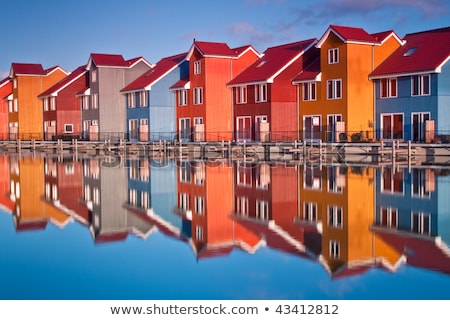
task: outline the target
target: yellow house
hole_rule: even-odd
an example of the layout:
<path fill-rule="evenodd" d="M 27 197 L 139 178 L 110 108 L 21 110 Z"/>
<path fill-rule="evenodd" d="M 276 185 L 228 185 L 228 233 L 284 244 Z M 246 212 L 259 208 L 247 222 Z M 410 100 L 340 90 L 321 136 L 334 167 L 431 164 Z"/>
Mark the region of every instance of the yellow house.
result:
<path fill-rule="evenodd" d="M 300 139 L 307 140 L 321 140 L 329 142 L 337 142 L 351 139 L 355 141 L 373 139 L 374 109 L 374 86 L 367 76 L 398 47 L 403 43 L 394 31 L 389 31 L 372 34 L 367 33 L 364 29 L 351 27 L 331 25 L 324 34 L 316 45 L 320 50 L 320 57 L 294 78 L 292 83 L 298 87 L 298 98 Z"/>
<path fill-rule="evenodd" d="M 43 139 L 43 113 L 42 104 L 37 96 L 67 76 L 69 74 L 58 66 L 44 70 L 41 64 L 12 63 L 10 74 L 13 83 L 12 98 L 12 103 L 8 111 L 8 124 L 9 138 L 13 140 L 18 139 L 26 140 L 39 139 Z M 50 101 L 50 111 L 54 107 L 56 111 L 56 108 Z"/>

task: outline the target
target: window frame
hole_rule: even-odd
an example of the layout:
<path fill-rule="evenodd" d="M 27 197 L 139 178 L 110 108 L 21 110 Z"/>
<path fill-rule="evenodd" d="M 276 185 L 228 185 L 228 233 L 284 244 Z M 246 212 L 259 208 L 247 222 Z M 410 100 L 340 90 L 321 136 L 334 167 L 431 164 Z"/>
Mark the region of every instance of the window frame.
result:
<path fill-rule="evenodd" d="M 329 79 L 331 80 L 327 80 L 327 100 L 335 100 L 342 99 L 342 79 Z"/>
<path fill-rule="evenodd" d="M 339 63 L 339 48 L 332 48 L 328 50 L 328 64 L 335 64 Z"/>

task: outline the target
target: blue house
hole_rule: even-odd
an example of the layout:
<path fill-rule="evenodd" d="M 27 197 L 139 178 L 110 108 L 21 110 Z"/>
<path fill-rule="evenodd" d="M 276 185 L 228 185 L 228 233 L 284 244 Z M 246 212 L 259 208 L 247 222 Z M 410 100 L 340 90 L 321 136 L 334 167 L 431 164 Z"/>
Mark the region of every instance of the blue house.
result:
<path fill-rule="evenodd" d="M 377 237 L 403 257 L 407 264 L 444 273 L 450 273 L 450 197 L 450 176 L 447 170 L 440 170 L 428 168 L 398 168 L 386 165 L 376 172 L 376 195 L 374 224 L 371 229 Z"/>
<path fill-rule="evenodd" d="M 120 91 L 126 96 L 127 122 L 127 130 L 128 140 L 133 141 L 154 141 L 162 139 L 173 140 L 176 129 L 175 98 L 173 93 L 169 91 L 169 87 L 174 83 L 187 76 L 189 68 L 185 53 L 161 59 L 154 67 L 143 74 Z"/>
<path fill-rule="evenodd" d="M 404 37 L 404 44 L 395 51 L 372 72 L 370 78 L 375 82 L 375 126 L 377 139 L 394 140 L 392 139 L 409 140 L 415 142 L 450 142 L 450 27 L 438 29 L 409 34 Z"/>

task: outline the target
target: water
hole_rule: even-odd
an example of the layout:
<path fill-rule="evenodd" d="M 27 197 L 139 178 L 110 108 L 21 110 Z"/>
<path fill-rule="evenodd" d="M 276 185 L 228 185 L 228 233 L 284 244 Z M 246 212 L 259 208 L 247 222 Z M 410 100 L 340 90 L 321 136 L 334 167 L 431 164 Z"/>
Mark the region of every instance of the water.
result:
<path fill-rule="evenodd" d="M 0 299 L 268 299 L 450 299 L 450 176 L 447 168 L 385 166 L 370 167 L 339 164 L 257 164 L 130 159 L 77 157 L 70 155 L 59 157 L 1 155 L 0 163 Z"/>

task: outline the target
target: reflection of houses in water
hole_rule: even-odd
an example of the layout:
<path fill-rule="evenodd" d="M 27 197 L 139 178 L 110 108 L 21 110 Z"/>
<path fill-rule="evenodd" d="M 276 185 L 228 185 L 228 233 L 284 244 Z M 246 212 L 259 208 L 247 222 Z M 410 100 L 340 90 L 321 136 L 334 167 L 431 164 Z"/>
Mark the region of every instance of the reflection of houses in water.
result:
<path fill-rule="evenodd" d="M 14 223 L 17 231 L 28 230 L 32 230 L 45 229 L 48 221 L 62 228 L 71 221 L 71 217 L 67 214 L 55 208 L 47 202 L 41 200 L 44 193 L 44 159 L 39 157 L 21 157 L 14 155 L 9 157 L 10 169 L 10 197 L 14 204 Z"/>
<path fill-rule="evenodd" d="M 374 246 L 375 252 L 381 247 L 388 247 L 401 261 L 413 266 L 442 272 L 450 274 L 450 250 L 448 246 L 450 242 L 450 176 L 448 171 L 440 171 L 428 168 L 411 168 L 408 172 L 407 168 L 383 167 L 377 173 L 375 221 L 371 229 L 380 241 L 380 246 Z"/>
<path fill-rule="evenodd" d="M 234 212 L 233 217 L 235 221 L 263 239 L 268 247 L 287 253 L 315 259 L 315 252 L 305 245 L 308 244 L 314 249 L 315 236 L 316 232 L 310 226 L 297 223 L 298 207 L 298 168 L 283 165 L 271 166 L 267 164 L 260 164 L 247 166 L 241 163 L 236 163 L 234 167 L 234 177 L 235 181 L 234 194 Z"/>
<path fill-rule="evenodd" d="M 235 248 L 243 249 L 248 252 L 253 252 L 260 244 L 260 238 L 232 220 L 230 214 L 233 210 L 233 168 L 222 163 L 181 161 L 177 163 L 177 190 L 178 195 L 176 213 L 183 218 L 185 236 L 189 238 L 194 253 L 198 259 L 227 255 Z"/>
<path fill-rule="evenodd" d="M 128 175 L 122 162 L 107 162 L 103 159 L 91 158 L 89 159 L 83 159 L 83 184 L 82 201 L 89 210 L 89 218 L 90 230 L 95 242 L 100 243 L 125 240 L 130 233 L 142 238 L 146 238 L 155 229 L 152 223 L 143 219 L 134 212 L 128 210 L 122 206 L 129 201 L 127 191 Z"/>
<path fill-rule="evenodd" d="M 183 230 L 183 220 L 178 216 L 174 215 L 172 211 L 173 207 L 176 202 L 176 176 L 174 163 L 166 160 L 129 159 L 127 163 L 128 179 L 128 201 L 124 207 L 128 209 L 129 213 L 134 214 L 141 219 L 155 226 L 157 230 L 167 236 L 173 237 L 185 241 L 186 239 Z"/>
<path fill-rule="evenodd" d="M 2 209 L 9 213 L 13 213 L 15 207 L 14 203 L 10 198 L 9 194 L 10 188 L 10 177 L 9 164 L 9 160 L 7 155 L 0 155 L 0 209 Z"/>

